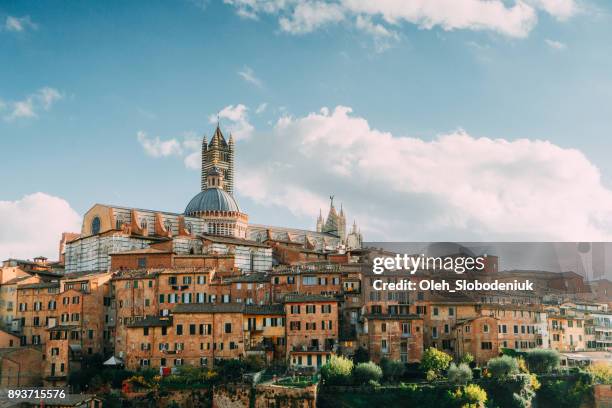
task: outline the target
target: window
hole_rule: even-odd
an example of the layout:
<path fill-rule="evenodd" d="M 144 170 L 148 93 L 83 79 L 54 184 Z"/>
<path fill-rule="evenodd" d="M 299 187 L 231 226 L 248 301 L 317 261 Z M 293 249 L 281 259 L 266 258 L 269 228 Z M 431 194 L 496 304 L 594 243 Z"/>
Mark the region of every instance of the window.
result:
<path fill-rule="evenodd" d="M 190 324 L 189 329 L 190 335 L 195 335 L 196 333 L 196 325 L 194 324 Z"/>
<path fill-rule="evenodd" d="M 147 261 L 146 257 L 141 257 L 139 258 L 138 259 L 138 268 L 146 268 L 147 266 Z"/>
<path fill-rule="evenodd" d="M 381 330 L 382 332 L 386 332 L 387 327 L 386 323 L 382 323 L 381 326 Z"/>
<path fill-rule="evenodd" d="M 448 315 L 450 316 L 454 316 L 455 309 L 452 307 L 450 307 L 448 311 Z"/>
<path fill-rule="evenodd" d="M 483 332 L 485 333 L 489 333 L 489 331 L 490 329 L 488 324 L 483 324 Z"/>
<path fill-rule="evenodd" d="M 192 277 L 190 276 L 184 276 L 183 279 L 183 283 L 184 285 L 188 285 L 192 283 Z"/>
<path fill-rule="evenodd" d="M 99 217 L 95 216 L 97 217 L 94 217 L 91 223 L 91 234 L 94 235 L 99 233 L 100 231 L 101 222 Z"/>
<path fill-rule="evenodd" d="M 295 277 L 293 276 L 288 276 L 287 279 L 287 283 L 290 284 L 294 284 L 295 282 Z"/>
<path fill-rule="evenodd" d="M 492 342 L 481 342 L 481 349 L 484 350 L 492 350 Z"/>
<path fill-rule="evenodd" d="M 230 323 L 225 323 L 224 329 L 225 333 L 231 333 L 232 331 L 232 324 Z"/>
<path fill-rule="evenodd" d="M 432 337 L 437 339 L 438 335 L 437 327 L 432 327 Z"/>
<path fill-rule="evenodd" d="M 301 325 L 299 321 L 294 321 L 290 322 L 290 330 L 295 330 L 299 331 L 301 329 Z"/>
<path fill-rule="evenodd" d="M 304 276 L 303 279 L 303 285 L 317 285 L 317 278 L 313 276 Z"/>
<path fill-rule="evenodd" d="M 438 316 L 439 314 L 439 312 L 438 307 L 433 307 L 433 311 L 432 312 L 433 316 Z"/>
<path fill-rule="evenodd" d="M 172 276 L 168 278 L 168 284 L 171 285 L 176 285 L 177 283 L 177 277 L 173 276 Z"/>
<path fill-rule="evenodd" d="M 292 315 L 293 314 L 300 314 L 300 305 L 291 305 L 290 310 Z"/>
<path fill-rule="evenodd" d="M 182 324 L 177 324 L 176 329 L 176 334 L 178 335 L 182 335 L 183 333 L 183 328 Z"/>
<path fill-rule="evenodd" d="M 149 334 L 149 327 L 144 327 L 143 330 L 143 334 L 144 336 L 148 336 Z"/>
<path fill-rule="evenodd" d="M 470 333 L 471 331 L 471 327 L 470 325 L 466 325 L 465 327 L 465 331 L 466 333 Z"/>
<path fill-rule="evenodd" d="M 312 314 L 316 312 L 316 308 L 315 305 L 306 305 L 306 313 L 308 314 Z"/>
<path fill-rule="evenodd" d="M 388 351 L 388 344 L 386 339 L 382 339 L 381 342 L 381 350 L 383 353 L 387 353 Z"/>
<path fill-rule="evenodd" d="M 331 313 L 331 305 L 322 305 L 321 308 L 321 313 Z"/>
<path fill-rule="evenodd" d="M 411 324 L 407 322 L 403 322 L 405 323 L 402 323 L 402 334 L 407 335 L 411 333 Z"/>

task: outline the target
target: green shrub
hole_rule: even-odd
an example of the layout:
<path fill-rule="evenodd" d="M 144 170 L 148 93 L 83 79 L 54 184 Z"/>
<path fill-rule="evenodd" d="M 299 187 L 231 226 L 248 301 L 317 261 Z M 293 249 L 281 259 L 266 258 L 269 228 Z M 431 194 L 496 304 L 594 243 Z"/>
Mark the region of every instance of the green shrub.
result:
<path fill-rule="evenodd" d="M 465 363 L 461 363 L 458 367 L 455 363 L 451 363 L 447 373 L 448 380 L 452 383 L 456 385 L 464 385 L 471 381 L 473 377 L 471 368 Z"/>
<path fill-rule="evenodd" d="M 532 386 L 532 377 L 528 374 L 517 374 L 510 376 L 495 377 L 482 383 L 486 390 L 491 404 L 490 406 L 508 408 L 526 408 L 531 406 L 531 402 L 535 395 L 535 391 Z M 512 358 L 507 356 L 504 357 Z"/>
<path fill-rule="evenodd" d="M 382 370 L 379 366 L 372 362 L 365 363 L 361 363 L 356 366 L 353 371 L 353 376 L 355 383 L 360 384 L 365 384 L 371 382 L 371 381 L 378 382 L 382 379 L 383 374 Z"/>
<path fill-rule="evenodd" d="M 485 390 L 479 386 L 475 384 L 471 384 L 457 389 L 453 395 L 455 400 L 462 408 L 467 407 L 471 408 L 474 407 L 484 407 L 484 405 L 487 400 L 487 394 Z"/>
<path fill-rule="evenodd" d="M 478 379 L 482 378 L 482 369 L 477 367 L 472 370 L 473 372 L 473 377 L 474 379 Z"/>
<path fill-rule="evenodd" d="M 597 363 L 590 366 L 586 371 L 591 374 L 593 378 L 593 381 L 599 384 L 604 384 L 608 385 L 612 384 L 612 365 L 603 361 L 602 363 Z"/>
<path fill-rule="evenodd" d="M 537 401 L 538 407 L 545 408 L 576 408 L 580 407 L 582 403 L 592 398 L 592 386 L 583 378 L 579 378 L 575 380 L 565 380 L 557 379 L 548 381 L 544 381 L 540 389 L 537 394 Z"/>
<path fill-rule="evenodd" d="M 467 352 L 459 359 L 459 363 L 463 363 L 469 365 L 474 361 L 474 357 L 471 353 Z"/>
<path fill-rule="evenodd" d="M 400 361 L 390 360 L 386 358 L 382 358 L 380 364 L 382 369 L 383 375 L 384 380 L 392 383 L 397 382 L 401 378 L 405 371 L 405 364 Z"/>
<path fill-rule="evenodd" d="M 557 351 L 548 349 L 535 349 L 525 353 L 525 360 L 530 371 L 539 374 L 549 373 L 554 370 L 557 369 L 560 363 L 560 356 Z"/>
<path fill-rule="evenodd" d="M 514 375 L 519 373 L 519 368 L 518 363 L 516 359 L 512 357 L 504 355 L 504 356 L 491 359 L 488 363 L 487 367 L 489 372 L 493 378 L 503 378 Z"/>
<path fill-rule="evenodd" d="M 430 346 L 423 354 L 421 362 L 421 370 L 427 374 L 428 380 L 438 378 L 444 370 L 448 368 L 451 361 L 452 361 L 452 357 L 449 355 Z"/>
<path fill-rule="evenodd" d="M 332 355 L 326 364 L 321 367 L 321 377 L 324 383 L 330 385 L 345 385 L 350 383 L 351 375 L 353 368 L 353 362 L 345 357 Z"/>

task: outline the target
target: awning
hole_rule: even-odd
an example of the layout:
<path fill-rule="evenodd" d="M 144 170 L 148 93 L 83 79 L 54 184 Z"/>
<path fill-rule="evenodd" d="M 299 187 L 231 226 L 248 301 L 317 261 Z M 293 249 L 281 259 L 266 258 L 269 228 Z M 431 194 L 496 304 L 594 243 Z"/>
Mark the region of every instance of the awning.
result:
<path fill-rule="evenodd" d="M 102 364 L 108 366 L 113 366 L 122 365 L 123 363 L 123 362 L 120 358 L 113 356 L 111 357 Z"/>

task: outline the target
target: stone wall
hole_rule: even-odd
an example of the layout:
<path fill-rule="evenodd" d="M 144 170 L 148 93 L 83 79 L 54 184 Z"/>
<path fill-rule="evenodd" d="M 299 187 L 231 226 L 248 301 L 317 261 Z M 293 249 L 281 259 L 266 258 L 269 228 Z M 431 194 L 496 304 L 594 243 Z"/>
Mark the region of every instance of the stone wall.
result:
<path fill-rule="evenodd" d="M 317 386 L 315 385 L 303 388 L 283 387 L 270 384 L 259 384 L 255 390 L 255 401 L 254 408 L 266 408 L 270 406 L 284 408 L 316 408 Z"/>
<path fill-rule="evenodd" d="M 215 387 L 213 391 L 213 408 L 266 408 L 272 406 L 280 408 L 316 408 L 317 386 L 315 385 L 309 387 L 301 388 L 286 387 L 269 384 L 261 384 L 253 388 L 249 385 L 243 384 L 228 384 Z"/>
<path fill-rule="evenodd" d="M 214 387 L 213 392 L 213 400 L 212 404 L 213 408 L 249 408 L 252 390 L 251 385 L 241 384 L 228 384 Z"/>
<path fill-rule="evenodd" d="M 612 408 L 612 385 L 594 385 L 594 391 L 593 391 L 595 399 L 595 408 Z"/>

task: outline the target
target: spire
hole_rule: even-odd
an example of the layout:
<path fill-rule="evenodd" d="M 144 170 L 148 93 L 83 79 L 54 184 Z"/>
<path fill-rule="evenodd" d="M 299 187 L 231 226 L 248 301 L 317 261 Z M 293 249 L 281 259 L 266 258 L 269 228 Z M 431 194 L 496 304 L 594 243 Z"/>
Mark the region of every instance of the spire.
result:
<path fill-rule="evenodd" d="M 229 144 L 232 145 L 234 144 L 234 140 L 233 135 L 234 134 L 230 133 L 229 140 Z"/>
<path fill-rule="evenodd" d="M 204 191 L 206 188 L 206 176 L 205 165 L 207 148 L 208 148 L 206 135 L 203 135 L 201 153 L 201 191 Z"/>

